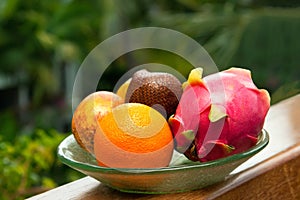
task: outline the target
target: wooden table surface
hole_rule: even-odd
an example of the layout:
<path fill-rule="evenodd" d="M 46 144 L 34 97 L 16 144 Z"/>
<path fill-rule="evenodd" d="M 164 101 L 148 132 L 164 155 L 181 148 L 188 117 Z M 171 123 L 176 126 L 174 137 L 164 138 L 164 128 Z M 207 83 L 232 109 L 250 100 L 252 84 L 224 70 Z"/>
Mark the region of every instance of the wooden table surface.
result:
<path fill-rule="evenodd" d="M 132 199 L 143 200 L 158 199 L 162 200 L 171 199 L 248 199 L 300 199 L 300 94 L 271 106 L 271 107 L 266 119 L 264 128 L 270 133 L 270 141 L 267 147 L 238 168 L 234 171 L 235 175 L 223 182 L 206 188 L 188 192 L 171 194 L 155 195 L 132 194 L 119 192 L 109 188 L 92 178 L 86 177 L 46 192 L 29 198 L 31 200 L 53 200 L 65 200 L 69 199 L 76 200 L 82 199 L 87 200 L 94 200 L 99 199 L 103 200 L 120 199 Z"/>

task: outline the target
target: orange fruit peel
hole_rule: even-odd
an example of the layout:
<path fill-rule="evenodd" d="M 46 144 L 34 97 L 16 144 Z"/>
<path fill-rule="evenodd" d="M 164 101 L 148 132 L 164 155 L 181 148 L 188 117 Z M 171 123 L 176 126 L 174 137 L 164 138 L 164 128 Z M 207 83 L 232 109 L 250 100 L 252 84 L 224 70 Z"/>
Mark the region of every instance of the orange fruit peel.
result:
<path fill-rule="evenodd" d="M 174 147 L 172 134 L 169 126 L 164 116 L 154 109 L 146 105 L 138 103 L 126 103 L 115 107 L 98 121 L 98 126 L 94 138 L 94 150 L 95 156 L 99 165 L 104 166 L 118 168 L 150 168 L 165 167 L 169 165 L 172 157 Z"/>

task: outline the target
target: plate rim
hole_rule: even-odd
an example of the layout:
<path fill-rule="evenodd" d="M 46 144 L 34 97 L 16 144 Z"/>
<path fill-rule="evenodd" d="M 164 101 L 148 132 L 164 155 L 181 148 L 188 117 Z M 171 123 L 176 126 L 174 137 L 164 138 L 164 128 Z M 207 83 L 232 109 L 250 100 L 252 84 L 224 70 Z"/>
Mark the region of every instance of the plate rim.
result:
<path fill-rule="evenodd" d="M 268 132 L 264 129 L 262 129 L 259 135 L 259 139 L 256 145 L 241 153 L 232 155 L 227 157 L 211 161 L 205 162 L 193 162 L 176 166 L 171 166 L 156 168 L 116 168 L 104 167 L 96 165 L 93 165 L 89 163 L 85 163 L 71 159 L 65 155 L 63 150 L 66 146 L 67 142 L 72 139 L 76 142 L 73 134 L 71 134 L 64 139 L 58 146 L 57 151 L 57 155 L 61 162 L 77 170 L 90 171 L 96 171 L 108 173 L 127 173 L 131 174 L 150 173 L 163 173 L 168 171 L 185 170 L 197 168 L 203 168 L 217 166 L 222 165 L 226 163 L 236 161 L 244 158 L 248 158 L 254 155 L 259 152 L 266 147 L 269 142 L 270 137 Z M 81 150 L 84 151 L 84 149 Z"/>

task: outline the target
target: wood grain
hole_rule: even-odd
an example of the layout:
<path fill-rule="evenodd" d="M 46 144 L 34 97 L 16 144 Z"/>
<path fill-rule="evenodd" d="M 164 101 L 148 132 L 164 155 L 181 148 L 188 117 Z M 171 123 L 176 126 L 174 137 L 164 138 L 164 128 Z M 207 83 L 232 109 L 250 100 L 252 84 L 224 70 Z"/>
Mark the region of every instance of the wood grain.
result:
<path fill-rule="evenodd" d="M 264 173 L 233 189 L 219 197 L 216 199 L 224 200 L 241 199 L 241 197 L 251 200 L 254 199 L 262 199 L 266 200 L 273 199 L 282 199 L 286 200 L 291 199 L 300 199 L 300 146 L 296 146 L 293 150 L 290 150 L 279 156 L 280 158 L 285 157 L 290 157 L 290 153 L 294 153 L 298 155 L 290 160 Z"/>
<path fill-rule="evenodd" d="M 267 116 L 264 128 L 270 133 L 270 143 L 265 149 L 256 155 L 234 171 L 235 174 L 225 181 L 221 183 L 202 189 L 183 193 L 159 195 L 149 195 L 122 193 L 107 187 L 92 178 L 87 177 L 62 186 L 33 197 L 29 198 L 30 200 L 67 199 L 77 200 L 81 199 L 90 200 L 94 200 L 98 199 L 105 200 L 117 199 L 122 200 L 130 199 L 145 200 L 162 199 L 160 200 L 173 199 L 222 199 L 220 200 L 238 199 L 300 199 L 300 94 L 272 106 Z"/>

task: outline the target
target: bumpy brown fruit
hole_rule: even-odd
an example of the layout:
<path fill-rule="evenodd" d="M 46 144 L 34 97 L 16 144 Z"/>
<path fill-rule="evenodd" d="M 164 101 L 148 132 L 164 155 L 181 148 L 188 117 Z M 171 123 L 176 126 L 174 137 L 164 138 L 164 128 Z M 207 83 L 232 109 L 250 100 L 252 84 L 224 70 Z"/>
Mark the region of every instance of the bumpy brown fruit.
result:
<path fill-rule="evenodd" d="M 181 83 L 176 77 L 171 74 L 163 72 L 150 72 L 146 70 L 140 70 L 133 74 L 133 75 L 126 94 L 125 102 L 134 103 L 141 103 L 147 105 L 156 109 L 167 118 L 175 113 L 177 105 L 178 105 L 180 98 L 182 94 L 182 88 Z"/>

